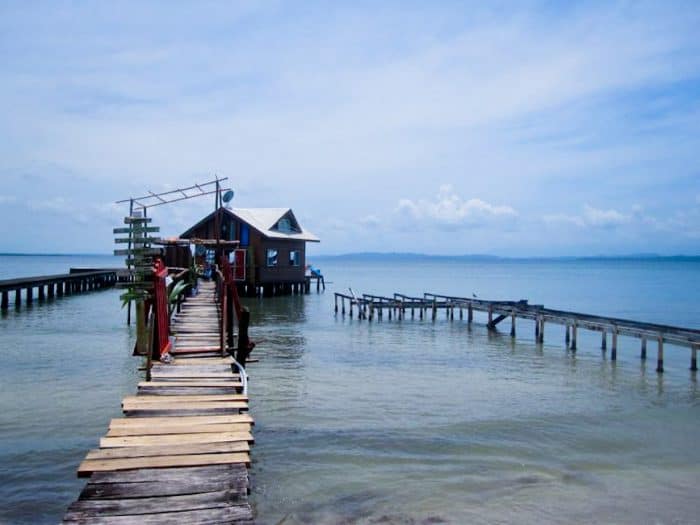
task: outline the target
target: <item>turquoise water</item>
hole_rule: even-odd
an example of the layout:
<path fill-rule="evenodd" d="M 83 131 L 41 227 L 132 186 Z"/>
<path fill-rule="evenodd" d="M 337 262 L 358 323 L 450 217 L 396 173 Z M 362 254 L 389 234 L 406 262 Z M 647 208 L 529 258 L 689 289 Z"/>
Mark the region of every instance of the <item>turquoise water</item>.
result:
<path fill-rule="evenodd" d="M 252 500 L 261 523 L 519 523 L 540 522 L 697 523 L 696 487 L 700 481 L 700 454 L 695 443 L 700 426 L 700 396 L 687 349 L 666 347 L 666 374 L 654 373 L 655 348 L 650 344 L 648 362 L 639 361 L 639 341 L 621 338 L 616 364 L 601 356 L 598 334 L 579 333 L 579 350 L 575 355 L 565 351 L 563 328 L 548 325 L 544 345 L 533 344 L 533 323 L 518 321 L 518 338 L 488 333 L 479 314 L 471 327 L 459 320 L 369 322 L 333 315 L 333 291 L 417 294 L 425 291 L 503 299 L 525 299 L 548 306 L 700 328 L 700 262 L 694 260 L 492 261 L 425 260 L 371 261 L 315 258 L 331 283 L 325 294 L 246 301 L 252 310 L 251 338 L 261 341 L 255 351 L 261 362 L 250 364 L 251 409 L 256 419 Z M 135 390 L 139 361 L 131 356 L 132 337 L 114 290 L 68 297 L 26 310 L 11 310 L 0 319 L 3 366 L 0 372 L 0 495 L 0 523 L 55 523 L 83 485 L 73 472 L 88 448 L 96 446 L 110 418 L 119 415 L 120 397 Z M 1 277 L 64 271 L 69 265 L 97 266 L 95 258 L 46 258 L 44 269 L 20 258 L 0 257 Z M 99 265 L 115 265 L 106 257 Z"/>

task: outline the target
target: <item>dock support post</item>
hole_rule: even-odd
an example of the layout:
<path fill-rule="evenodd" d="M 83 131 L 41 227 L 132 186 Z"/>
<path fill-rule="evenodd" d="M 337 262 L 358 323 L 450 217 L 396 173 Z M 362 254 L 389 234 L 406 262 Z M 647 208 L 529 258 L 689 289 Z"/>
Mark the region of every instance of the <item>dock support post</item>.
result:
<path fill-rule="evenodd" d="M 489 330 L 493 330 L 494 329 L 493 322 L 493 306 L 489 304 L 488 311 L 488 324 Z"/>
<path fill-rule="evenodd" d="M 570 348 L 573 352 L 577 350 L 577 324 L 575 320 L 571 328 L 571 344 Z"/>
<path fill-rule="evenodd" d="M 644 335 L 641 340 L 641 352 L 640 356 L 641 360 L 646 360 L 647 358 L 647 339 Z"/>
<path fill-rule="evenodd" d="M 568 350 L 570 343 L 570 326 L 571 325 L 567 324 L 565 326 L 565 348 L 567 348 Z"/>
<path fill-rule="evenodd" d="M 15 307 L 18 308 L 21 306 L 21 291 L 20 289 L 16 289 L 15 292 Z"/>
<path fill-rule="evenodd" d="M 50 283 L 47 285 L 48 289 L 48 297 L 49 299 L 53 299 L 55 294 L 55 285 L 54 283 Z"/>
<path fill-rule="evenodd" d="M 370 303 L 369 308 L 369 320 L 370 322 L 373 320 L 374 314 L 374 310 L 373 303 Z"/>
<path fill-rule="evenodd" d="M 664 373 L 664 366 L 663 362 L 664 358 L 663 353 L 663 336 L 659 335 L 658 339 L 657 362 L 657 367 L 656 369 L 657 373 Z"/>
<path fill-rule="evenodd" d="M 344 316 L 346 312 L 345 307 L 345 298 L 342 298 L 341 296 L 341 312 L 343 316 Z"/>
<path fill-rule="evenodd" d="M 61 281 L 57 283 L 56 284 L 56 294 L 58 297 L 62 297 L 64 293 L 64 283 L 65 282 Z"/>
<path fill-rule="evenodd" d="M 697 371 L 697 355 L 698 345 L 693 345 L 691 348 L 691 363 L 690 370 L 693 371 Z"/>
<path fill-rule="evenodd" d="M 510 336 L 513 338 L 517 337 L 516 336 L 516 317 L 515 310 L 511 310 L 511 325 Z"/>
<path fill-rule="evenodd" d="M 419 319 L 422 320 L 423 320 L 424 316 L 424 307 L 421 305 L 419 308 Z"/>
<path fill-rule="evenodd" d="M 436 320 L 437 312 L 437 307 L 436 302 L 437 301 L 433 300 L 432 309 L 432 320 L 434 321 Z"/>
<path fill-rule="evenodd" d="M 607 334 L 606 330 L 602 330 L 601 345 L 601 350 L 605 351 L 607 348 Z"/>
<path fill-rule="evenodd" d="M 38 286 L 38 297 L 39 301 L 45 301 L 46 296 L 45 293 L 45 288 L 43 284 L 42 284 Z"/>
<path fill-rule="evenodd" d="M 541 323 L 539 333 L 539 343 L 544 343 L 544 333 L 545 323 L 545 319 L 543 316 L 541 319 Z"/>
<path fill-rule="evenodd" d="M 468 307 L 468 322 L 470 325 L 473 321 L 473 311 L 472 304 L 473 303 L 469 302 Z"/>
<path fill-rule="evenodd" d="M 454 320 L 454 304 L 451 304 L 449 310 L 450 308 L 450 320 Z"/>
<path fill-rule="evenodd" d="M 338 297 L 336 294 L 334 297 L 335 304 L 335 308 L 334 309 L 335 313 L 338 313 Z"/>
<path fill-rule="evenodd" d="M 539 342 L 540 322 L 540 317 L 538 314 L 535 320 L 535 341 L 536 343 Z"/>
<path fill-rule="evenodd" d="M 31 305 L 33 301 L 33 287 L 29 286 L 26 290 L 26 302 L 27 306 Z"/>
<path fill-rule="evenodd" d="M 0 308 L 4 310 L 8 309 L 9 303 L 9 292 L 7 291 L 3 291 L 2 293 L 2 297 L 1 301 Z"/>
<path fill-rule="evenodd" d="M 463 320 L 463 309 L 461 305 L 459 307 L 459 320 Z"/>
<path fill-rule="evenodd" d="M 617 356 L 617 347 L 618 331 L 616 327 L 612 332 L 612 339 L 611 358 L 610 356 L 611 361 L 615 361 Z"/>

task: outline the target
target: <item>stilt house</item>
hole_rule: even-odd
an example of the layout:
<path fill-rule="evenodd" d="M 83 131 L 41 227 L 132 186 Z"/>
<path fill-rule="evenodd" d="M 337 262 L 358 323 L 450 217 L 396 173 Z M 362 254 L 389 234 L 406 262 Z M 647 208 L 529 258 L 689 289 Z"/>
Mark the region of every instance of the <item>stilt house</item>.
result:
<path fill-rule="evenodd" d="M 218 239 L 232 241 L 239 241 L 240 248 L 246 249 L 246 279 L 247 291 L 251 285 L 256 292 L 258 288 L 270 293 L 289 292 L 293 288 L 304 286 L 306 280 L 305 273 L 306 261 L 305 250 L 307 242 L 320 242 L 318 238 L 300 225 L 290 208 L 230 208 L 221 207 L 181 234 L 181 238 Z"/>

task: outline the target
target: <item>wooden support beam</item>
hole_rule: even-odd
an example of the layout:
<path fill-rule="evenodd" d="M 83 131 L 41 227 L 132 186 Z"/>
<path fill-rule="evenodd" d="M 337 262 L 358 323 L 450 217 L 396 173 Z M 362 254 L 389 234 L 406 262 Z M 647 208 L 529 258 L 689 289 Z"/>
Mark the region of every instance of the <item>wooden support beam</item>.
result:
<path fill-rule="evenodd" d="M 49 283 L 48 286 L 48 298 L 50 299 L 54 298 L 55 292 L 55 284 L 53 283 Z"/>
<path fill-rule="evenodd" d="M 511 310 L 511 325 L 510 336 L 513 338 L 517 337 L 516 336 L 516 317 L 515 310 Z"/>
<path fill-rule="evenodd" d="M 7 291 L 3 291 L 0 306 L 0 308 L 4 310 L 8 309 L 9 305 L 9 292 Z"/>
<path fill-rule="evenodd" d="M 664 372 L 664 360 L 663 349 L 664 351 L 663 344 L 664 344 L 662 335 L 658 335 L 658 339 L 657 362 L 657 366 L 656 370 L 659 374 Z"/>
<path fill-rule="evenodd" d="M 618 333 L 617 329 L 614 329 L 612 333 L 611 358 L 610 356 L 611 361 L 616 361 L 617 355 L 617 349 Z"/>
<path fill-rule="evenodd" d="M 43 302 L 46 298 L 45 291 L 45 287 L 43 284 L 39 284 L 41 285 L 38 285 L 38 297 L 39 301 Z"/>
<path fill-rule="evenodd" d="M 17 307 L 17 308 L 21 306 L 21 291 L 19 288 L 15 290 L 15 307 Z"/>
<path fill-rule="evenodd" d="M 571 328 L 571 344 L 570 348 L 573 352 L 577 350 L 577 323 L 575 320 Z"/>
<path fill-rule="evenodd" d="M 641 352 L 640 357 L 642 360 L 646 360 L 647 356 L 647 338 L 642 336 L 641 341 Z"/>
<path fill-rule="evenodd" d="M 31 305 L 33 301 L 33 288 L 34 287 L 30 286 L 26 288 L 26 303 L 27 305 Z"/>
<path fill-rule="evenodd" d="M 468 304 L 468 323 L 470 323 L 470 325 L 473 321 L 473 309 L 471 301 Z"/>
<path fill-rule="evenodd" d="M 607 348 L 607 332 L 604 330 L 602 330 L 601 344 L 601 348 L 604 352 Z"/>
<path fill-rule="evenodd" d="M 697 357 L 698 345 L 693 345 L 691 348 L 691 361 L 690 370 L 693 371 L 697 371 Z"/>

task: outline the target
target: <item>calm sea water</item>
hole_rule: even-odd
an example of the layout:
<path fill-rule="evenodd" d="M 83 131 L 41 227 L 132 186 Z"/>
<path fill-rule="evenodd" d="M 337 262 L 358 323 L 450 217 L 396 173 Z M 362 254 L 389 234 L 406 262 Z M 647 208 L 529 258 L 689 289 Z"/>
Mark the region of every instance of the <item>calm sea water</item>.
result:
<path fill-rule="evenodd" d="M 601 356 L 599 334 L 580 333 L 577 354 L 565 351 L 563 328 L 548 325 L 544 345 L 533 344 L 533 324 L 519 320 L 517 339 L 487 332 L 478 313 L 474 326 L 458 320 L 365 322 L 333 314 L 333 291 L 418 294 L 425 291 L 503 299 L 525 299 L 550 306 L 700 328 L 700 261 L 656 260 L 528 261 L 384 260 L 365 261 L 315 258 L 331 283 L 324 294 L 247 301 L 252 311 L 251 338 L 261 341 L 255 351 L 261 362 L 250 365 L 251 409 L 256 419 L 252 500 L 261 523 L 691 523 L 698 522 L 700 396 L 687 349 L 666 347 L 666 374 L 654 373 L 655 347 L 650 345 L 648 363 L 639 361 L 639 341 L 621 338 L 616 364 Z M 133 338 L 114 290 L 63 298 L 18 313 L 12 309 L 0 319 L 3 366 L 0 371 L 0 523 L 55 523 L 84 484 L 73 473 L 88 448 L 95 447 L 110 418 L 118 416 L 121 397 L 134 391 L 140 362 L 131 356 Z M 64 271 L 68 266 L 115 266 L 114 258 L 44 258 L 43 263 L 15 257 L 0 257 L 0 277 Z"/>

